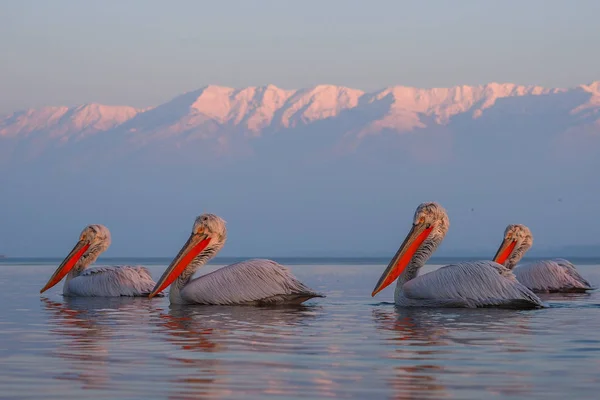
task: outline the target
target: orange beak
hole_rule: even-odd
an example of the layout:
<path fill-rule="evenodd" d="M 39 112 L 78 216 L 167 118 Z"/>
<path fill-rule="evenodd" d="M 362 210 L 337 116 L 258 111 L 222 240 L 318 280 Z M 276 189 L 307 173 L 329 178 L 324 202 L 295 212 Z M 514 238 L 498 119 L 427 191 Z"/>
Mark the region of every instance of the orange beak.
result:
<path fill-rule="evenodd" d="M 377 283 L 372 293 L 373 297 L 379 292 L 396 280 L 408 265 L 416 252 L 431 232 L 433 228 L 433 226 L 426 227 L 425 224 L 414 224 L 409 233 Z"/>
<path fill-rule="evenodd" d="M 193 233 L 166 270 L 156 284 L 153 290 L 149 295 L 149 299 L 155 296 L 167 287 L 178 277 L 183 273 L 188 266 L 209 244 L 211 239 L 206 234 L 200 233 Z"/>
<path fill-rule="evenodd" d="M 45 286 L 41 289 L 40 293 L 42 293 L 49 289 L 61 281 L 66 274 L 74 267 L 83 255 L 89 249 L 90 245 L 87 241 L 79 241 L 68 255 L 59 266 L 49 280 Z"/>
<path fill-rule="evenodd" d="M 505 238 L 501 244 L 495 256 L 494 255 L 493 261 L 503 265 L 512 253 L 515 247 L 517 242 L 514 240 Z"/>

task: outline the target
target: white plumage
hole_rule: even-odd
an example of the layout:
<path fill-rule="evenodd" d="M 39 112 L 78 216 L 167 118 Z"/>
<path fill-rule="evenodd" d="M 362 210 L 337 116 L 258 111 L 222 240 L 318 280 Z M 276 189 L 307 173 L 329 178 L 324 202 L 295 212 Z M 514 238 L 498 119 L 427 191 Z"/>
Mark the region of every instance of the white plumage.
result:
<path fill-rule="evenodd" d="M 155 284 L 149 272 L 145 267 L 139 266 L 100 266 L 86 269 L 77 276 L 66 280 L 63 291 L 64 296 L 106 297 L 129 296 L 147 296 L 152 290 Z"/>
<path fill-rule="evenodd" d="M 219 252 L 226 240 L 226 232 L 225 221 L 213 214 L 203 214 L 196 219 L 189 239 L 161 277 L 149 296 L 152 297 L 170 285 L 169 297 L 171 304 L 239 305 L 258 305 L 299 304 L 311 298 L 324 296 L 311 290 L 296 278 L 289 269 L 271 260 L 259 259 L 248 260 L 227 266 L 205 275 L 192 279 L 193 274 Z"/>
<path fill-rule="evenodd" d="M 476 261 L 448 265 L 410 280 L 404 284 L 395 299 L 395 303 L 401 306 L 450 307 L 464 307 L 469 308 L 488 307 L 527 308 L 534 306 L 543 306 L 542 301 L 523 285 L 518 282 L 510 271 L 499 264 L 489 261 Z"/>
<path fill-rule="evenodd" d="M 308 288 L 293 275 L 289 269 L 271 260 L 261 259 L 252 259 L 223 267 L 215 271 L 192 280 L 181 290 L 181 297 L 185 303 L 224 305 L 239 304 L 255 305 L 259 304 L 300 303 L 308 299 L 319 295 Z"/>
<path fill-rule="evenodd" d="M 568 261 L 563 259 L 557 259 L 553 260 L 544 260 L 517 266 L 513 271 L 518 280 L 523 284 L 532 290 L 538 292 L 581 292 L 594 289 L 590 283 L 584 278 L 579 273 L 574 265 Z"/>
<path fill-rule="evenodd" d="M 582 292 L 593 289 L 590 283 L 580 275 L 575 266 L 570 262 L 564 259 L 543 260 L 516 266 L 532 245 L 533 237 L 529 228 L 521 224 L 511 224 L 505 229 L 504 238 L 493 260 L 503 264 L 514 273 L 519 282 L 535 292 Z"/>
<path fill-rule="evenodd" d="M 417 208 L 414 218 L 413 228 L 382 275 L 373 292 L 373 296 L 397 279 L 397 284 L 394 298 L 396 305 L 404 307 L 463 307 L 472 308 L 481 307 L 532 308 L 543 307 L 542 301 L 532 292 L 516 280 L 512 272 L 500 264 L 490 261 L 467 262 L 445 266 L 421 276 L 417 276 L 419 271 L 442 241 L 449 228 L 449 220 L 446 212 L 438 203 L 423 203 Z"/>
<path fill-rule="evenodd" d="M 63 291 L 63 295 L 68 296 L 99 297 L 138 296 L 147 296 L 152 290 L 155 284 L 148 270 L 141 266 L 101 266 L 92 268 L 88 267 L 110 246 L 111 238 L 109 230 L 103 225 L 94 224 L 86 227 L 82 232 L 79 240 L 71 252 L 59 266 L 46 285 L 41 291 L 42 293 L 58 283 L 66 275 Z"/>

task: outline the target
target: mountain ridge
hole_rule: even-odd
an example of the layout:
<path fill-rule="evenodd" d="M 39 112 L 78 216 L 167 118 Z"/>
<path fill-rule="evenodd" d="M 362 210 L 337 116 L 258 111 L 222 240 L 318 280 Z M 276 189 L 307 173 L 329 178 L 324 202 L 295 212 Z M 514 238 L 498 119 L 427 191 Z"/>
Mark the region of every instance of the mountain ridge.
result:
<path fill-rule="evenodd" d="M 202 212 L 215 212 L 231 222 L 224 254 L 345 254 L 354 251 L 386 254 L 395 250 L 411 223 L 415 207 L 423 201 L 439 201 L 447 210 L 453 225 L 440 249 L 494 247 L 508 223 L 524 223 L 534 231 L 536 247 L 572 246 L 592 242 L 600 236 L 600 206 L 596 172 L 600 171 L 600 82 L 595 82 L 569 89 L 556 89 L 510 84 L 492 84 L 436 89 L 394 87 L 372 92 L 332 85 L 321 85 L 299 90 L 285 90 L 272 85 L 237 89 L 209 85 L 147 109 L 91 104 L 75 107 L 52 107 L 16 113 L 0 120 L 0 220 L 7 229 L 0 229 L 1 251 L 13 254 L 52 254 L 88 223 L 103 223 L 112 230 L 114 255 L 152 255 L 170 254 L 188 232 L 192 218 Z"/>
<path fill-rule="evenodd" d="M 479 118 L 502 99 L 530 96 L 539 96 L 581 92 L 590 95 L 570 110 L 574 113 L 588 112 L 597 113 L 600 106 L 600 80 L 568 89 L 494 82 L 483 85 L 425 89 L 403 86 L 392 86 L 372 93 L 337 85 L 318 85 L 307 89 L 287 90 L 271 85 L 236 89 L 224 86 L 210 85 L 185 93 L 154 107 L 143 109 L 127 106 L 115 106 L 92 103 L 72 107 L 54 106 L 18 111 L 0 119 L 0 138 L 16 137 L 46 130 L 54 137 L 75 134 L 93 134 L 114 129 L 130 132 L 155 132 L 160 129 L 172 134 L 198 129 L 214 129 L 221 127 L 245 131 L 248 136 L 260 136 L 266 131 L 284 130 L 340 116 L 345 111 L 353 112 L 367 120 L 357 132 L 359 137 L 387 130 L 403 132 L 424 128 L 431 124 L 446 125 L 454 116 L 466 114 L 474 119 Z"/>

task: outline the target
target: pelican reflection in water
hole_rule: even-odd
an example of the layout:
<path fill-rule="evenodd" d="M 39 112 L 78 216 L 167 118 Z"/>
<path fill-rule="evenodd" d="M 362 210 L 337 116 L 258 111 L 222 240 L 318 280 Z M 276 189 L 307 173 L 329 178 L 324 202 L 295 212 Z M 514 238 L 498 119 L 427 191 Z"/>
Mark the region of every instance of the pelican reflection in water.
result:
<path fill-rule="evenodd" d="M 161 313 L 159 326 L 168 334 L 167 340 L 185 350 L 214 351 L 220 350 L 229 343 L 249 344 L 252 351 L 258 351 L 261 343 L 265 341 L 265 350 L 277 351 L 278 349 L 274 342 L 283 341 L 295 334 L 297 327 L 308 323 L 316 318 L 316 312 L 321 308 L 299 305 L 292 308 L 282 308 L 278 309 L 254 307 L 232 306 L 221 306 L 209 307 L 182 305 L 173 305 L 168 308 L 168 313 Z M 248 341 L 243 342 L 229 341 L 241 332 Z"/>
<path fill-rule="evenodd" d="M 405 399 L 412 398 L 445 398 L 466 385 L 473 385 L 475 380 L 483 392 L 492 390 L 498 378 L 509 380 L 512 394 L 526 394 L 529 388 L 526 383 L 528 377 L 526 372 L 510 370 L 506 371 L 482 370 L 480 365 L 465 365 L 458 368 L 448 363 L 449 353 L 458 358 L 461 352 L 466 360 L 478 351 L 486 352 L 490 345 L 497 349 L 499 363 L 517 353 L 526 353 L 532 349 L 519 339 L 512 339 L 517 335 L 529 335 L 535 330 L 529 327 L 530 313 L 521 313 L 506 309 L 391 308 L 378 307 L 371 311 L 376 328 L 382 335 L 381 343 L 386 346 L 387 351 L 382 352 L 382 356 L 393 360 L 391 369 L 385 369 L 378 375 L 392 390 L 391 398 Z"/>
<path fill-rule="evenodd" d="M 102 225 L 94 224 L 86 227 L 81 233 L 78 242 L 69 254 L 63 261 L 40 292 L 44 292 L 58 283 L 66 276 L 63 291 L 63 296 L 102 297 L 134 296 L 148 296 L 155 284 L 148 270 L 141 266 L 104 266 L 88 268 L 111 244 L 111 237 L 108 228 Z"/>
<path fill-rule="evenodd" d="M 417 274 L 444 238 L 449 228 L 449 219 L 445 210 L 438 204 L 433 202 L 420 204 L 415 212 L 411 230 L 377 283 L 372 293 L 372 297 L 396 280 L 397 284 L 394 297 L 396 305 L 407 307 L 465 307 L 469 308 L 486 307 L 521 308 L 534 308 L 543 307 L 542 301 L 526 287 L 517 281 L 511 271 L 496 262 L 486 261 L 465 262 L 446 266 L 420 276 Z"/>
<path fill-rule="evenodd" d="M 43 297 L 41 301 L 44 309 L 48 316 L 47 323 L 50 336 L 46 342 L 50 349 L 51 357 L 58 359 L 53 362 L 53 378 L 62 381 L 80 381 L 85 389 L 106 389 L 114 386 L 111 376 L 110 366 L 118 354 L 111 354 L 110 349 L 114 343 L 119 317 L 125 325 L 143 324 L 146 316 L 153 311 L 151 303 L 141 298 L 119 298 L 65 297 L 65 302 L 55 302 Z"/>
<path fill-rule="evenodd" d="M 532 232 L 523 224 L 511 224 L 505 229 L 504 238 L 494 258 L 495 262 L 502 264 L 513 272 L 520 283 L 537 293 L 579 293 L 594 289 L 586 279 L 582 277 L 575 266 L 570 262 L 564 259 L 542 260 L 517 266 L 518 263 L 533 244 Z"/>
<path fill-rule="evenodd" d="M 318 316 L 320 308 L 316 306 L 305 306 L 301 305 L 291 308 L 273 308 L 234 306 L 216 306 L 208 307 L 189 305 L 171 305 L 166 312 L 161 312 L 158 318 L 152 319 L 157 323 L 158 331 L 173 347 L 168 352 L 167 364 L 171 372 L 168 378 L 178 395 L 193 397 L 230 397 L 232 392 L 242 392 L 248 395 L 264 395 L 278 393 L 293 396 L 297 391 L 284 374 L 270 374 L 269 379 L 258 380 L 248 388 L 247 380 L 236 384 L 235 374 L 252 374 L 266 367 L 287 370 L 297 368 L 303 362 L 286 356 L 302 349 L 306 344 L 297 336 L 302 326 L 314 321 Z M 224 358 L 216 353 L 237 354 L 235 359 Z"/>
<path fill-rule="evenodd" d="M 204 214 L 196 218 L 190 237 L 156 284 L 149 297 L 153 297 L 170 285 L 169 299 L 171 304 L 240 305 L 261 305 L 300 304 L 312 298 L 324 296 L 310 289 L 301 282 L 285 267 L 271 260 L 258 259 L 248 260 L 227 266 L 205 275 L 192 279 L 193 274 L 220 251 L 226 240 L 226 229 L 224 220 L 214 214 Z"/>

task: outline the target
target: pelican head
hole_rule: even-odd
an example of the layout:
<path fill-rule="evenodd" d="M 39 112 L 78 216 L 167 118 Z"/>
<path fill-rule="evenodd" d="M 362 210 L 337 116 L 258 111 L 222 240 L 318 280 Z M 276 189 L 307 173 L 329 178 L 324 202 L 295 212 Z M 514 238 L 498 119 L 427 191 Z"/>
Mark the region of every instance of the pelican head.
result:
<path fill-rule="evenodd" d="M 191 234 L 187 241 L 156 284 L 149 296 L 151 298 L 166 288 L 177 278 L 183 274 L 188 278 L 195 272 L 195 269 L 190 269 L 187 267 L 195 261 L 201 261 L 213 256 L 222 248 L 226 240 L 227 233 L 226 228 L 226 222 L 221 218 L 213 214 L 202 214 L 196 218 Z"/>
<path fill-rule="evenodd" d="M 105 251 L 111 244 L 111 236 L 109 230 L 105 226 L 97 224 L 89 225 L 81 232 L 80 237 L 76 245 L 68 255 L 62 262 L 46 284 L 41 290 L 41 294 L 52 287 L 62 280 L 62 278 L 74 268 L 81 269 L 95 261 L 101 253 Z"/>
<path fill-rule="evenodd" d="M 390 284 L 399 277 L 413 259 L 413 258 L 424 263 L 442 241 L 449 228 L 449 219 L 446 211 L 440 204 L 433 202 L 419 204 L 415 212 L 412 227 L 399 249 L 380 278 L 371 295 L 374 296 Z"/>
<path fill-rule="evenodd" d="M 507 226 L 504 233 L 504 238 L 499 248 L 494 257 L 493 261 L 505 265 L 508 269 L 513 269 L 533 243 L 533 239 L 531 231 L 527 226 L 520 224 L 512 224 Z"/>

